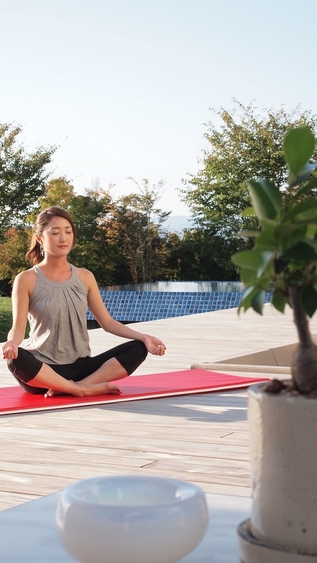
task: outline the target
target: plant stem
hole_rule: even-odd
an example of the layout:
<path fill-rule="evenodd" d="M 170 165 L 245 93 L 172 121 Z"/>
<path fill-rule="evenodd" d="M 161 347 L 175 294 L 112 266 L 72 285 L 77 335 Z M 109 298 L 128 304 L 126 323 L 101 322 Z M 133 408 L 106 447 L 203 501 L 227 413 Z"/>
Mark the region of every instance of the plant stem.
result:
<path fill-rule="evenodd" d="M 302 306 L 300 295 L 301 289 L 297 286 L 291 286 L 289 290 L 290 292 L 290 299 L 292 304 L 294 321 L 297 331 L 300 345 L 303 347 L 309 347 L 314 345 L 311 335 L 309 327 L 309 323 L 305 312 Z"/>

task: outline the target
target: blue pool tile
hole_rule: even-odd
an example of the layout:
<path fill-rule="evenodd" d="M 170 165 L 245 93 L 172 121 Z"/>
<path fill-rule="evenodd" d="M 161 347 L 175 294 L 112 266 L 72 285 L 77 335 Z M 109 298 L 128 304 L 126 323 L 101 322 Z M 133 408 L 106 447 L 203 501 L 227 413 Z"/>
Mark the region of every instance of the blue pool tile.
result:
<path fill-rule="evenodd" d="M 101 290 L 100 294 L 111 316 L 117 320 L 126 322 L 155 320 L 212 311 L 221 310 L 238 307 L 242 296 L 242 292 L 152 292 L 130 291 L 113 291 Z M 87 315 L 87 320 L 94 320 L 94 317 L 88 308 Z M 266 294 L 266 302 L 270 302 L 271 294 Z"/>

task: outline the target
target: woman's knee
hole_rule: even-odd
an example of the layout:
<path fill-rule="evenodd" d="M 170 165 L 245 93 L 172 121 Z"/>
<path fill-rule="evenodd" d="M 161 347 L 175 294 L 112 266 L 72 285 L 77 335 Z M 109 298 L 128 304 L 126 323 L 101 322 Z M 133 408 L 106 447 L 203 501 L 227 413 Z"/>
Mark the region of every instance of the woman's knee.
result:
<path fill-rule="evenodd" d="M 38 373 L 42 366 L 42 362 L 35 358 L 33 354 L 27 350 L 19 347 L 18 350 L 18 355 L 16 359 L 12 359 L 7 361 L 8 368 L 15 377 L 20 381 L 26 383 L 32 380 Z"/>
<path fill-rule="evenodd" d="M 143 342 L 137 340 L 133 340 L 124 344 L 121 350 L 121 353 L 116 356 L 116 358 L 121 364 L 129 375 L 134 372 L 137 368 L 146 358 L 148 353 L 146 347 Z"/>
<path fill-rule="evenodd" d="M 144 361 L 146 358 L 148 354 L 147 348 L 143 342 L 137 340 L 135 341 L 134 341 L 137 352 L 140 358 L 140 363 Z"/>

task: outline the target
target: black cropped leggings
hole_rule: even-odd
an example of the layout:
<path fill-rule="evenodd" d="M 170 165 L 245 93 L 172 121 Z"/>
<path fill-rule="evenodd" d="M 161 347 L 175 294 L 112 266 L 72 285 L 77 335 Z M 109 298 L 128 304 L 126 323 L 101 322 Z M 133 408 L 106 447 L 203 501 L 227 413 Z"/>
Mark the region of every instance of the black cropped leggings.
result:
<path fill-rule="evenodd" d="M 63 364 L 59 365 L 53 364 L 47 364 L 57 373 L 68 380 L 79 381 L 92 374 L 104 364 L 108 359 L 115 358 L 119 362 L 129 375 L 134 372 L 137 368 L 145 359 L 147 355 L 147 350 L 145 346 L 141 341 L 133 340 L 119 345 L 107 351 L 93 357 L 89 356 L 82 358 L 78 358 L 73 364 Z M 20 347 L 18 349 L 18 357 L 7 362 L 8 367 L 21 386 L 26 392 L 34 394 L 45 394 L 47 389 L 32 386 L 27 384 L 37 375 L 43 364 L 43 362 L 39 360 L 29 351 Z"/>

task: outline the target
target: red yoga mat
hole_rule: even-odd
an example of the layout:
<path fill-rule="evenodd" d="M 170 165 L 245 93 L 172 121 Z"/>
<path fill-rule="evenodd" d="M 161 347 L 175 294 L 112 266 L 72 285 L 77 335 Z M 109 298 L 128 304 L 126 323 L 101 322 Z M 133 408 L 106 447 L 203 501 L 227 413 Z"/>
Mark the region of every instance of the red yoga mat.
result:
<path fill-rule="evenodd" d="M 90 397 L 57 396 L 50 398 L 46 398 L 42 395 L 33 395 L 25 392 L 18 386 L 0 388 L 0 415 L 56 409 L 97 405 L 136 400 L 181 395 L 211 392 L 231 390 L 247 387 L 254 383 L 268 380 L 268 378 L 234 376 L 200 369 L 188 370 L 129 377 L 115 382 L 121 390 L 121 395 L 102 395 Z"/>

